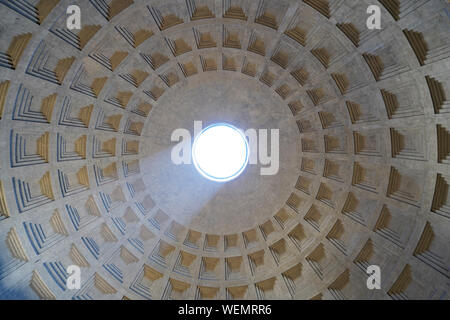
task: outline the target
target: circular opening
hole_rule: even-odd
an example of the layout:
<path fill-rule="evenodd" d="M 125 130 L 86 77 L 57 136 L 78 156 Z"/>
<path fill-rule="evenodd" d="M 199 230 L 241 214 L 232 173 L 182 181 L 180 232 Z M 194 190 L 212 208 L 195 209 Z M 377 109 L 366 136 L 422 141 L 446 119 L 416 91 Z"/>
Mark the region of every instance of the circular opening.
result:
<path fill-rule="evenodd" d="M 245 169 L 248 163 L 249 153 L 249 148 L 247 140 L 245 136 L 240 130 L 233 126 L 225 123 L 220 123 L 211 125 L 202 130 L 200 134 L 195 138 L 192 155 L 194 164 L 198 172 L 206 178 L 213 181 L 220 182 L 226 182 L 237 178 Z"/>

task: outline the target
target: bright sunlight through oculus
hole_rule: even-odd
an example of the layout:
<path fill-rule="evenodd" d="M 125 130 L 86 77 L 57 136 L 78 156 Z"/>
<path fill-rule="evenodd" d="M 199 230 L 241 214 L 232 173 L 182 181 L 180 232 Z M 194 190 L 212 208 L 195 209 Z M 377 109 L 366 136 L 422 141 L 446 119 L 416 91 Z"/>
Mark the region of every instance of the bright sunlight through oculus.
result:
<path fill-rule="evenodd" d="M 209 125 L 196 137 L 193 146 L 192 154 L 194 165 L 201 175 L 210 180 L 218 182 L 226 182 L 237 178 L 245 169 L 248 163 L 249 155 L 249 146 L 245 135 L 234 126 L 224 123 Z"/>

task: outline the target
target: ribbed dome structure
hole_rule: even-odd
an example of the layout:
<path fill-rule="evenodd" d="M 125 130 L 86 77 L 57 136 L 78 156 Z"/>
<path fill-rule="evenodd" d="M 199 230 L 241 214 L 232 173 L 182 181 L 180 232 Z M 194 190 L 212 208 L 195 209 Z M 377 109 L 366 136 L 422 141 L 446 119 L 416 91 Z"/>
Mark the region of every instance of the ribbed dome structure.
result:
<path fill-rule="evenodd" d="M 82 30 L 66 29 L 68 0 L 0 0 L 0 299 L 449 299 L 450 233 L 450 6 L 446 0 L 133 0 L 80 0 Z M 171 160 L 171 132 L 182 127 L 194 134 L 194 121 L 203 121 L 203 126 L 222 121 L 243 129 L 280 129 L 280 167 L 277 175 L 260 175 L 261 165 L 250 165 L 240 177 L 224 185 L 205 180 L 192 165 L 175 165 Z M 374 3 L 382 9 L 382 30 L 368 30 L 366 8 Z M 82 284 L 78 291 L 66 288 L 67 266 L 81 266 Z M 368 290 L 366 268 L 376 264 L 381 270 L 381 290 Z"/>

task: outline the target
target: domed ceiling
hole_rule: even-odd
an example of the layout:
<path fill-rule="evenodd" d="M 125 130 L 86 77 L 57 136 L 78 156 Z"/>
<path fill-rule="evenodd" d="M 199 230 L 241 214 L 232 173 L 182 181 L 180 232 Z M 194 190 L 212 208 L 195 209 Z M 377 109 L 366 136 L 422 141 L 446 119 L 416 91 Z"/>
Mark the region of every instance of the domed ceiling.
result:
<path fill-rule="evenodd" d="M 82 30 L 68 30 L 66 12 L 71 0 L 0 0 L 0 299 L 440 299 L 449 299 L 450 220 L 450 6 L 446 0 L 357 1 L 349 0 L 80 0 Z M 225 122 L 244 130 L 279 130 L 279 169 L 276 175 L 261 175 L 264 164 L 250 164 L 239 178 L 223 184 L 204 179 L 191 164 L 175 165 L 170 156 L 177 143 L 170 138 L 176 129 L 187 129 L 195 137 L 195 122 L 207 125 Z M 367 267 L 375 265 L 381 269 L 381 289 L 371 291 L 367 286 Z M 66 286 L 69 265 L 81 267 L 81 288 L 71 290 Z M 375 3 L 381 10 L 381 29 L 369 30 L 367 8 Z"/>

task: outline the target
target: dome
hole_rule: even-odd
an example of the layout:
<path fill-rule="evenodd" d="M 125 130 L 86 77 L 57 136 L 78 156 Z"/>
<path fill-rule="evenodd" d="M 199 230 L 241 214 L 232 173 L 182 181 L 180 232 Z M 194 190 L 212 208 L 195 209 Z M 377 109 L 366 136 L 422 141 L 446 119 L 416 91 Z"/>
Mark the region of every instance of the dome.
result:
<path fill-rule="evenodd" d="M 67 28 L 69 1 L 1 0 L 0 9 L 0 299 L 155 299 L 250 299 L 338 300 L 347 299 L 449 299 L 450 232 L 450 36 L 449 3 L 443 0 L 356 1 L 348 0 L 100 0 L 80 1 L 81 29 Z M 201 161 L 196 144 L 207 130 L 221 124 L 232 131 L 231 136 L 208 141 L 214 163 Z M 368 7 L 375 4 L 381 13 L 381 29 L 368 29 Z M 367 285 L 371 265 L 379 268 L 382 282 L 377 290 Z M 81 286 L 72 289 L 67 286 L 71 265 L 81 272 Z M 238 158 L 223 158 L 235 150 L 227 144 L 236 133 Z"/>

